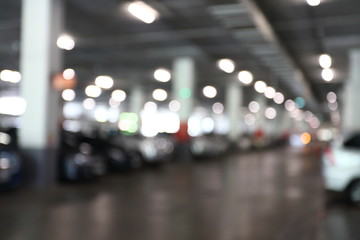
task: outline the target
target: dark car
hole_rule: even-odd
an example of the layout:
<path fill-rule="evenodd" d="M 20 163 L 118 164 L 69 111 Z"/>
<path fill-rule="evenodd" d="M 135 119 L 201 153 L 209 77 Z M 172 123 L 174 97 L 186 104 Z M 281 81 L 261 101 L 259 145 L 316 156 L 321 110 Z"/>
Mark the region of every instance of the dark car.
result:
<path fill-rule="evenodd" d="M 21 182 L 21 160 L 18 151 L 17 147 L 16 134 L 16 129 L 9 129 L 5 131 L 0 131 L 0 190 L 5 190 L 12 189 L 19 186 Z"/>
<path fill-rule="evenodd" d="M 106 172 L 106 164 L 104 155 L 102 152 L 103 148 L 97 144 L 96 140 L 92 138 L 87 137 L 80 133 L 75 133 L 64 131 L 62 131 L 61 138 L 61 144 L 59 154 L 59 162 L 60 178 L 61 180 L 76 181 L 85 181 L 94 179 L 105 174 Z"/>

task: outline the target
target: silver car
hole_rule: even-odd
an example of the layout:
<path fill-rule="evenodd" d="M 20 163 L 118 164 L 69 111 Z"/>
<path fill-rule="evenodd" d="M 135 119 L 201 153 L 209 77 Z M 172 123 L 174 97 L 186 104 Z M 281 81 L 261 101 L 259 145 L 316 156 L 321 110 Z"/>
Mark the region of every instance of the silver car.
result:
<path fill-rule="evenodd" d="M 356 134 L 344 141 L 335 142 L 330 147 L 326 148 L 322 156 L 323 170 L 324 181 L 326 189 L 338 192 L 344 192 L 350 201 L 356 204 L 356 205 L 360 205 L 360 134 Z"/>

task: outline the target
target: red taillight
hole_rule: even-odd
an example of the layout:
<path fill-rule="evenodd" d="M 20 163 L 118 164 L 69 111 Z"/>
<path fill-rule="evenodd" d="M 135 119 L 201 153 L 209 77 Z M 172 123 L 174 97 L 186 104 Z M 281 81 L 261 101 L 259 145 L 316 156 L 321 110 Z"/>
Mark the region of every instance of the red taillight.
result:
<path fill-rule="evenodd" d="M 335 164 L 335 158 L 332 150 L 331 147 L 326 147 L 324 151 L 325 159 L 328 163 L 329 165 L 334 166 Z"/>

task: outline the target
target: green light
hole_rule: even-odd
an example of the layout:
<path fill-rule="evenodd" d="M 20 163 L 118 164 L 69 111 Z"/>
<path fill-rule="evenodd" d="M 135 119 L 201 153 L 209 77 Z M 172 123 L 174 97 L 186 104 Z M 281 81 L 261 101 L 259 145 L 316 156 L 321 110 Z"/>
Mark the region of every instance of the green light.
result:
<path fill-rule="evenodd" d="M 187 99 L 191 97 L 191 90 L 188 88 L 184 88 L 180 89 L 180 96 L 185 99 Z"/>
<path fill-rule="evenodd" d="M 296 106 L 299 108 L 304 108 L 306 104 L 305 100 L 303 100 L 305 99 L 301 97 L 297 97 L 295 100 Z"/>

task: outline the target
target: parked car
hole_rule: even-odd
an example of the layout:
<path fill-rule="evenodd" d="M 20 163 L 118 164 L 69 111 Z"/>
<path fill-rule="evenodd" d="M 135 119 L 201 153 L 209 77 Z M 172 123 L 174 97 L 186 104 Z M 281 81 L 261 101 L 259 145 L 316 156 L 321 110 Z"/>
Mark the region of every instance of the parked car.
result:
<path fill-rule="evenodd" d="M 348 199 L 355 204 L 360 205 L 360 133 L 357 133 L 348 138 L 344 141 L 335 142 L 325 149 L 322 156 L 323 168 L 323 173 L 325 185 L 325 188 L 329 190 L 345 193 Z"/>
<path fill-rule="evenodd" d="M 61 144 L 59 156 L 59 162 L 60 176 L 61 180 L 76 181 L 85 181 L 94 179 L 105 174 L 106 172 L 106 164 L 104 156 L 101 152 L 103 148 L 97 145 L 96 140 L 82 135 L 81 133 L 75 133 L 63 131 L 61 135 Z"/>
<path fill-rule="evenodd" d="M 106 156 L 108 163 L 109 168 L 112 170 L 129 170 L 138 169 L 143 166 L 143 158 L 140 152 L 136 150 L 136 147 L 132 145 L 138 143 L 134 142 L 129 142 L 129 139 L 127 139 L 127 136 L 124 136 L 119 133 L 109 137 L 105 140 L 106 144 Z"/>
<path fill-rule="evenodd" d="M 4 131 L 0 131 L 0 190 L 5 190 L 12 189 L 19 186 L 21 182 L 21 160 L 17 150 L 16 129 L 11 129 Z"/>
<path fill-rule="evenodd" d="M 223 154 L 227 151 L 229 147 L 229 143 L 225 136 L 214 134 L 208 134 L 204 135 L 195 137 L 192 137 L 190 144 L 190 150 L 193 156 L 196 157 L 214 157 L 219 156 Z"/>
<path fill-rule="evenodd" d="M 164 163 L 172 158 L 174 150 L 174 143 L 173 136 L 168 134 L 159 134 L 153 137 L 143 137 L 139 135 L 127 136 L 124 137 L 124 146 L 126 150 L 130 152 L 132 158 L 141 159 L 143 164 L 148 164 L 152 165 Z"/>

